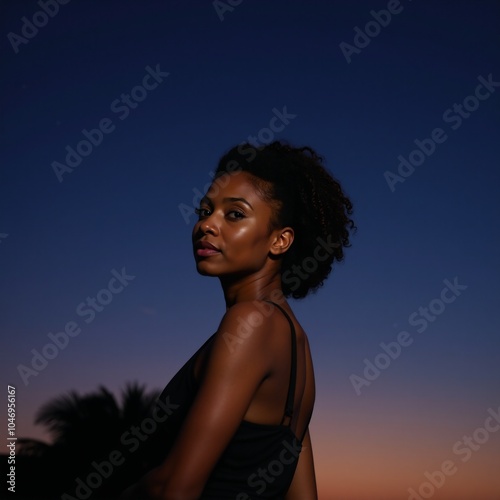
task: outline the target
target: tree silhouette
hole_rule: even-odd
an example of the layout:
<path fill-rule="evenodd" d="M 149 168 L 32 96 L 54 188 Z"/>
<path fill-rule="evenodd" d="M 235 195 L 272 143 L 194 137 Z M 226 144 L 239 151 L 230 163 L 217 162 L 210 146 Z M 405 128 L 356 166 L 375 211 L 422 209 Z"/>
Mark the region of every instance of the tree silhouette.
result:
<path fill-rule="evenodd" d="M 144 447 L 127 454 L 122 442 L 124 435 L 134 426 L 140 425 L 151 414 L 160 391 L 147 392 L 145 387 L 135 382 L 126 384 L 119 403 L 111 392 L 101 385 L 96 392 L 80 396 L 75 390 L 45 403 L 36 414 L 35 423 L 46 426 L 52 438 L 51 444 L 29 439 L 19 440 L 20 448 L 19 455 L 38 461 L 37 481 L 30 481 L 32 487 L 30 492 L 39 495 L 60 495 L 66 493 L 68 499 L 77 497 L 75 490 L 80 484 L 80 492 L 85 492 L 85 498 L 95 498 L 105 495 L 107 499 L 117 494 L 132 480 L 139 477 L 147 467 L 147 458 Z M 110 460 L 111 453 L 121 457 L 119 466 L 113 464 Z M 88 480 L 89 474 L 93 474 L 93 481 Z M 91 495 L 86 496 L 87 490 L 91 490 Z"/>

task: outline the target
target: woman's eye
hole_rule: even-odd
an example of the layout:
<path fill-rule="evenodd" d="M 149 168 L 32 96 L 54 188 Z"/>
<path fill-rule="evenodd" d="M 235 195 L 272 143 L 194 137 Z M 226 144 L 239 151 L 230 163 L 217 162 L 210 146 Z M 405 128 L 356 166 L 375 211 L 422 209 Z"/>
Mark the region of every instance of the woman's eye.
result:
<path fill-rule="evenodd" d="M 241 219 L 245 217 L 245 216 L 242 212 L 235 210 L 233 210 L 229 212 L 230 218 L 235 219 Z"/>
<path fill-rule="evenodd" d="M 207 217 L 209 214 L 209 210 L 205 208 L 201 208 L 195 208 L 195 213 L 200 217 L 198 218 Z"/>

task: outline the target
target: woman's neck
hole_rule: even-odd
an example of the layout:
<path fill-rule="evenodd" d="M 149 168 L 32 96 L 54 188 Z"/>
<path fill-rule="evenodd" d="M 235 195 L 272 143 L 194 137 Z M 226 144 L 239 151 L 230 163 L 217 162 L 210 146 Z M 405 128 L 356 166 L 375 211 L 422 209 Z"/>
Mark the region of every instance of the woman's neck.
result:
<path fill-rule="evenodd" d="M 227 309 L 237 303 L 247 301 L 275 299 L 282 296 L 281 277 L 280 273 L 273 273 L 271 274 L 265 274 L 258 276 L 254 275 L 245 277 L 240 279 L 225 279 L 221 277 L 220 279 L 225 299 Z"/>

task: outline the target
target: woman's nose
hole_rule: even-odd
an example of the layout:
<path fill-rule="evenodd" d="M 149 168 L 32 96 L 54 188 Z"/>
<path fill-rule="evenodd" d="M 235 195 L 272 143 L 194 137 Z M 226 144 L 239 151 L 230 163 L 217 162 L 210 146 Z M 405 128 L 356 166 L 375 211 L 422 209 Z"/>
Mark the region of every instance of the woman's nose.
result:
<path fill-rule="evenodd" d="M 215 219 L 213 213 L 212 215 L 208 217 L 201 222 L 200 227 L 201 231 L 205 234 L 209 233 L 214 235 L 218 233 L 218 229 L 217 222 Z"/>

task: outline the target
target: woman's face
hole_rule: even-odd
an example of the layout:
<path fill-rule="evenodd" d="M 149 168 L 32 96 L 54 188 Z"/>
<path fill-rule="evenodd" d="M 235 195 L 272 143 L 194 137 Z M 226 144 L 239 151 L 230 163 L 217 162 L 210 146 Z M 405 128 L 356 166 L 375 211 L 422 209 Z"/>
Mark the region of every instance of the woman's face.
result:
<path fill-rule="evenodd" d="M 269 230 L 272 208 L 269 203 L 263 200 L 251 180 L 251 174 L 244 172 L 234 172 L 217 178 L 201 201 L 198 211 L 199 219 L 193 229 L 192 238 L 197 269 L 200 274 L 214 276 L 238 275 L 243 276 L 257 272 L 264 267 L 277 232 Z"/>

